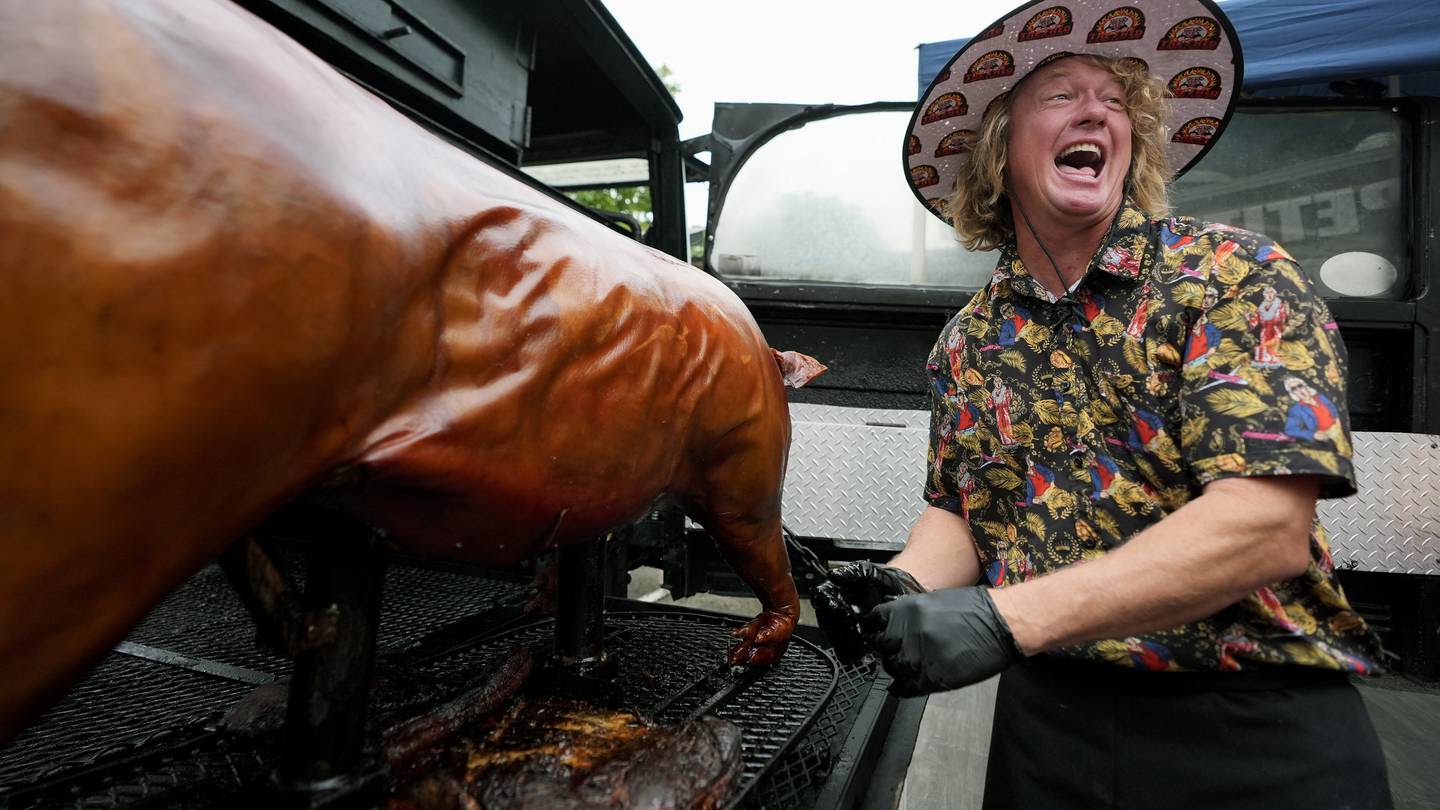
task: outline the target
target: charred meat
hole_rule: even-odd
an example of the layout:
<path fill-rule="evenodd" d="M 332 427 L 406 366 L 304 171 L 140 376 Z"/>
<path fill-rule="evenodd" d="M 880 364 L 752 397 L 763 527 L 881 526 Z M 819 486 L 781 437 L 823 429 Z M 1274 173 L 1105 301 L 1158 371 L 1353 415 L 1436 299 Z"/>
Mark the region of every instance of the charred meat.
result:
<path fill-rule="evenodd" d="M 453 745 L 441 759 L 450 764 L 417 784 L 405 798 L 424 810 L 465 807 L 470 800 L 487 810 L 563 810 L 567 808 L 684 808 L 708 810 L 722 806 L 741 773 L 741 729 L 727 721 L 707 716 L 675 727 L 658 727 L 634 712 L 604 709 L 566 698 L 541 697 L 519 701 L 506 712 L 487 721 Z"/>

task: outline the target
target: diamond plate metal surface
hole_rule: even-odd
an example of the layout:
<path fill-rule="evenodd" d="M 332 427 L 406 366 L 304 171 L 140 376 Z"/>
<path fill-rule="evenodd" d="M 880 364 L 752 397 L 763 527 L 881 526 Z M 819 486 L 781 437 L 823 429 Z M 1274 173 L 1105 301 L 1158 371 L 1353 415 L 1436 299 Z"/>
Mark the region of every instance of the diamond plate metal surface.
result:
<path fill-rule="evenodd" d="M 1440 436 L 1403 433 L 1360 432 L 1354 435 L 1354 461 L 1359 492 L 1350 498 L 1320 501 L 1318 512 L 1330 539 L 1336 566 L 1376 572 L 1440 575 Z"/>
<path fill-rule="evenodd" d="M 783 513 L 789 529 L 802 536 L 832 538 L 839 547 L 897 550 L 903 547 L 911 525 L 924 507 L 922 496 L 928 437 L 929 412 L 923 411 L 866 409 L 799 403 L 791 405 L 792 442 L 783 498 Z"/>
<path fill-rule="evenodd" d="M 888 550 L 902 549 L 910 527 L 923 508 L 922 497 L 929 414 L 924 411 L 867 409 L 791 403 L 793 438 L 784 493 L 784 512 L 787 525 L 800 536 L 829 537 L 842 547 Z M 1440 435 L 1364 432 L 1354 434 L 1355 466 L 1360 493 L 1346 499 L 1320 501 L 1318 511 L 1329 536 L 1336 565 L 1365 571 L 1440 575 Z"/>

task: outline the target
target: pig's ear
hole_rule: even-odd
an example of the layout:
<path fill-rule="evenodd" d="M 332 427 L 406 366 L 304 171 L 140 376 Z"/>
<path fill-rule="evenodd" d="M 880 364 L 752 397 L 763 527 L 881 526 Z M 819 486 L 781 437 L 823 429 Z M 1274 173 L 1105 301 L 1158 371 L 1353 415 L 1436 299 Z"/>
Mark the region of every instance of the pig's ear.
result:
<path fill-rule="evenodd" d="M 781 352 L 772 348 L 772 352 L 780 371 L 784 383 L 787 387 L 800 388 L 827 370 L 826 366 L 814 358 L 804 354 L 792 351 Z"/>

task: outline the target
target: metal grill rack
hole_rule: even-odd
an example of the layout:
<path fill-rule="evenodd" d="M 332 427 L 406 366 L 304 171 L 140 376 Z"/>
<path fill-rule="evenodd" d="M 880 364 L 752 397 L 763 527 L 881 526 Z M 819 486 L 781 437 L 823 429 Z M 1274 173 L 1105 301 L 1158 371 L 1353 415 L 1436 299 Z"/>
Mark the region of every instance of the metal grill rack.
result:
<path fill-rule="evenodd" d="M 40 808 L 158 808 L 186 810 L 219 806 L 269 778 L 278 746 L 274 735 L 247 740 L 215 730 L 219 715 L 263 681 L 285 676 L 291 667 L 287 658 L 255 648 L 253 626 L 219 570 L 208 567 L 154 610 L 127 641 L 139 649 L 179 655 L 178 659 L 113 652 L 67 698 L 0 751 L 0 810 Z M 779 665 L 709 706 L 708 711 L 741 724 L 744 771 L 731 806 L 774 809 L 812 806 L 877 675 L 872 663 L 839 668 L 829 654 L 799 637 Z M 612 599 L 606 615 L 607 649 L 618 659 L 626 703 L 645 712 L 661 705 L 660 720 L 682 719 L 725 691 L 729 676 L 722 662 L 736 618 Z M 477 572 L 425 567 L 404 561 L 390 565 L 379 636 L 382 648 L 398 654 L 497 605 L 516 601 L 524 592 L 522 585 Z M 543 646 L 550 632 L 548 620 L 461 645 L 419 662 L 392 654 L 430 687 L 463 683 L 521 643 Z"/>
<path fill-rule="evenodd" d="M 174 670 L 149 662 L 113 653 L 68 698 L 11 742 L 0 756 L 0 783 L 8 788 L 21 786 L 161 744 L 179 728 L 189 727 L 224 710 L 253 688 L 249 684 L 219 680 L 197 673 Z"/>
<path fill-rule="evenodd" d="M 835 690 L 825 708 L 810 730 L 787 755 L 777 762 L 769 776 L 758 788 L 751 803 L 755 810 L 778 810 L 788 808 L 812 806 L 822 783 L 831 772 L 845 739 L 870 691 L 878 669 L 872 658 L 868 657 L 853 665 L 841 667 Z"/>
<path fill-rule="evenodd" d="M 664 723 L 674 723 L 699 714 L 718 716 L 742 727 L 742 772 L 729 807 L 745 806 L 748 795 L 816 721 L 827 705 L 837 682 L 837 665 L 831 656 L 806 640 L 795 638 L 782 660 L 758 677 L 729 677 L 724 662 L 732 631 L 743 623 L 737 619 L 696 612 L 619 610 L 606 612 L 606 650 L 614 661 L 625 704 Z M 482 644 L 428 664 L 422 671 L 430 677 L 448 678 L 458 671 L 485 671 L 514 647 L 546 647 L 552 635 L 552 623 L 547 620 L 487 640 Z"/>

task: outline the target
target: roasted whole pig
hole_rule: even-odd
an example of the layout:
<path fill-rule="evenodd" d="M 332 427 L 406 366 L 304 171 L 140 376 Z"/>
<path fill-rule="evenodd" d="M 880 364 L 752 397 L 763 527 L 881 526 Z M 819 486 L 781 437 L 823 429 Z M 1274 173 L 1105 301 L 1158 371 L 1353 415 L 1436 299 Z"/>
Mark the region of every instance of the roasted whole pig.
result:
<path fill-rule="evenodd" d="M 780 494 L 790 433 L 781 372 L 804 374 L 807 358 L 773 354 L 742 304 L 717 280 L 623 237 L 432 136 L 251 15 L 225 0 L 0 0 L 0 437 L 0 523 L 6 559 L 0 570 L 0 741 L 74 680 L 167 592 L 285 502 L 320 488 L 412 550 L 502 565 L 627 524 L 665 494 L 708 528 L 765 605 L 732 654 L 737 663 L 765 663 L 782 654 L 799 612 L 780 532 Z"/>

